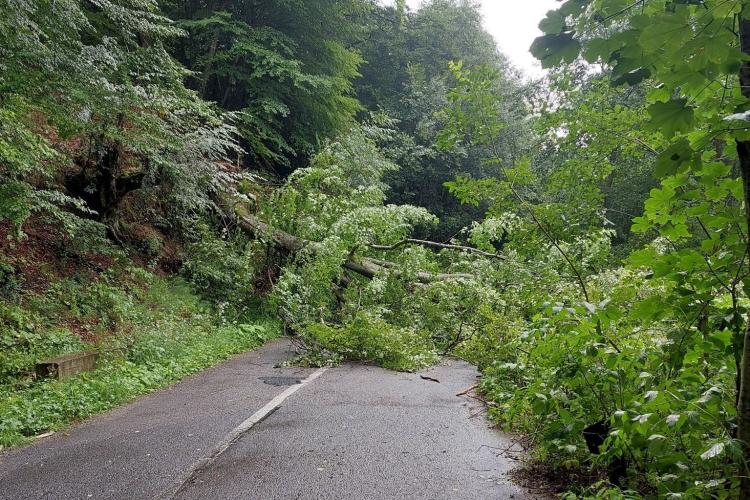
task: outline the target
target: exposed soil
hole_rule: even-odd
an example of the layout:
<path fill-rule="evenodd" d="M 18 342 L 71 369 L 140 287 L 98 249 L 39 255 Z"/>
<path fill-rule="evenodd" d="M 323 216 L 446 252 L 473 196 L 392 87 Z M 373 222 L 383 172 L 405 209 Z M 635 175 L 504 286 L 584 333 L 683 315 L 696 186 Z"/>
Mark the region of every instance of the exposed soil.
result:
<path fill-rule="evenodd" d="M 555 469 L 545 463 L 529 460 L 511 472 L 511 476 L 514 482 L 542 498 L 558 498 L 559 494 L 569 491 L 583 489 L 599 481 L 608 479 L 606 473 L 596 473 L 580 467 L 576 467 L 565 469 Z"/>
<path fill-rule="evenodd" d="M 23 226 L 25 237 L 21 239 L 9 238 L 11 227 L 7 221 L 0 222 L 0 258 L 16 268 L 24 291 L 37 294 L 42 293 L 49 288 L 50 283 L 75 276 L 93 278 L 115 265 L 114 259 L 110 256 L 92 253 L 80 255 L 68 255 L 65 249 L 67 239 L 57 228 L 32 216 Z"/>

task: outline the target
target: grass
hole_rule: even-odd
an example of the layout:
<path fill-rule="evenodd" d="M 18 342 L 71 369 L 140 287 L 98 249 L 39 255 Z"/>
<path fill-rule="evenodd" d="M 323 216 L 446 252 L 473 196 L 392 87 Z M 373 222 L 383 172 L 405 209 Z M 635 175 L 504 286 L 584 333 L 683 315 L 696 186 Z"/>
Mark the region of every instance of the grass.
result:
<path fill-rule="evenodd" d="M 258 346 L 279 334 L 280 328 L 276 322 L 262 315 L 228 323 L 224 322 L 192 292 L 187 284 L 177 278 L 160 278 L 132 268 L 127 273 L 103 276 L 94 283 L 67 280 L 57 283 L 43 294 L 25 301 L 22 305 L 0 300 L 0 448 L 22 444 L 36 435 L 62 428 L 72 423 L 130 401 L 138 396 L 168 385 L 230 357 Z M 97 369 L 64 381 L 39 380 L 30 375 L 36 360 L 48 356 L 94 348 L 101 353 Z"/>

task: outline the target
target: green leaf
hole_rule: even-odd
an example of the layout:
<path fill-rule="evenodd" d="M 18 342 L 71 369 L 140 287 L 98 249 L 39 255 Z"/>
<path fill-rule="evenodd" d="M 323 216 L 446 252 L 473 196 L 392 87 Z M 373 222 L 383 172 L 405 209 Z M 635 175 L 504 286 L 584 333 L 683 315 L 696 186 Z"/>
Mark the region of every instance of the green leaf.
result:
<path fill-rule="evenodd" d="M 614 79 L 612 83 L 617 86 L 627 84 L 633 86 L 638 84 L 647 79 L 651 76 L 651 71 L 647 68 L 637 68 L 639 69 L 632 70 L 621 75 Z"/>
<path fill-rule="evenodd" d="M 687 99 L 673 99 L 667 102 L 657 102 L 648 107 L 648 111 L 651 117 L 650 125 L 652 129 L 661 132 L 665 137 L 670 138 L 679 132 L 687 132 L 691 130 L 694 124 L 695 117 L 693 109 L 687 106 Z"/>
<path fill-rule="evenodd" d="M 579 42 L 574 39 L 572 31 L 568 33 L 549 34 L 536 38 L 532 44 L 530 50 L 535 57 L 540 60 L 543 68 L 551 68 L 563 62 L 569 63 L 574 61 L 580 52 L 581 47 Z"/>
<path fill-rule="evenodd" d="M 724 349 L 729 346 L 732 342 L 733 335 L 731 331 L 727 330 L 716 332 L 707 339 L 719 349 Z"/>
<path fill-rule="evenodd" d="M 634 266 L 639 267 L 649 267 L 657 257 L 657 255 L 653 248 L 649 247 L 643 249 L 632 252 L 628 259 L 628 263 Z"/>
<path fill-rule="evenodd" d="M 644 233 L 648 231 L 653 228 L 653 226 L 646 217 L 637 217 L 633 219 L 633 223 L 631 227 L 631 231 L 635 233 Z"/>
<path fill-rule="evenodd" d="M 539 23 L 539 29 L 546 34 L 557 34 L 563 31 L 565 24 L 565 20 L 562 14 L 556 10 L 547 11 L 546 17 Z"/>
<path fill-rule="evenodd" d="M 654 169 L 654 177 L 657 179 L 673 175 L 678 172 L 681 166 L 691 161 L 694 154 L 689 141 L 685 138 L 681 138 L 678 142 L 674 143 L 661 153 L 657 157 Z"/>
<path fill-rule="evenodd" d="M 678 223 L 674 224 L 670 223 L 661 228 L 660 234 L 672 240 L 679 240 L 691 237 L 691 234 L 686 224 Z"/>
<path fill-rule="evenodd" d="M 661 297 L 656 296 L 654 297 L 650 297 L 639 302 L 638 302 L 633 306 L 631 314 L 634 319 L 651 320 L 664 311 Z"/>
<path fill-rule="evenodd" d="M 612 55 L 613 49 L 619 48 L 619 46 L 615 46 L 610 39 L 594 38 L 586 42 L 584 53 L 584 57 L 587 62 L 593 64 L 599 61 L 600 59 L 604 61 L 609 61 Z"/>
<path fill-rule="evenodd" d="M 657 16 L 644 16 L 639 20 L 646 25 L 640 31 L 639 44 L 647 53 L 663 50 L 665 47 L 672 50 L 679 49 L 686 41 L 690 40 L 692 33 L 689 24 L 688 10 L 684 8 L 680 8 L 673 13 L 664 13 Z"/>

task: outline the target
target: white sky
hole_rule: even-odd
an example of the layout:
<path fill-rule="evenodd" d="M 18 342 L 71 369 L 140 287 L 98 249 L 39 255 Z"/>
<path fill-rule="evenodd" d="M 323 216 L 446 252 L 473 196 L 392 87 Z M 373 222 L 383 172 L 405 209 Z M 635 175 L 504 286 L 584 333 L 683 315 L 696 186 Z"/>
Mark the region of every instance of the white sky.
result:
<path fill-rule="evenodd" d="M 534 77 L 542 76 L 543 72 L 540 65 L 528 50 L 534 39 L 541 34 L 537 24 L 544 18 L 547 11 L 554 9 L 559 6 L 559 2 L 555 0 L 481 0 L 482 9 L 486 30 L 493 35 L 503 53 L 520 69 L 529 76 Z M 418 8 L 423 0 L 407 0 L 408 5 L 414 10 Z M 386 4 L 393 1 L 386 0 Z"/>

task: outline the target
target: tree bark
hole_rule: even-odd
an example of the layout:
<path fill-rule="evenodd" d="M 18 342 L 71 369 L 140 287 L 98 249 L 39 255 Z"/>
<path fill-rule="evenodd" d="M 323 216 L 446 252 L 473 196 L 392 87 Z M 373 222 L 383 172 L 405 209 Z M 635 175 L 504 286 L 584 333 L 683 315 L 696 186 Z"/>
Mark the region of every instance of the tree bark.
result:
<path fill-rule="evenodd" d="M 741 363 L 739 367 L 740 384 L 737 407 L 738 422 L 737 437 L 743 447 L 744 470 L 741 474 L 740 498 L 750 498 L 750 476 L 748 472 L 748 464 L 750 464 L 750 313 L 748 313 L 743 343 Z M 744 190 L 744 205 L 747 227 L 750 228 L 750 141 L 737 141 L 737 145 L 739 164 Z M 741 48 L 744 53 L 750 55 L 750 21 L 741 17 L 739 23 Z M 747 60 L 741 65 L 740 76 L 741 92 L 745 98 L 750 99 L 750 64 Z M 750 237 L 747 243 L 750 252 Z M 750 267 L 750 258 L 748 264 Z"/>

